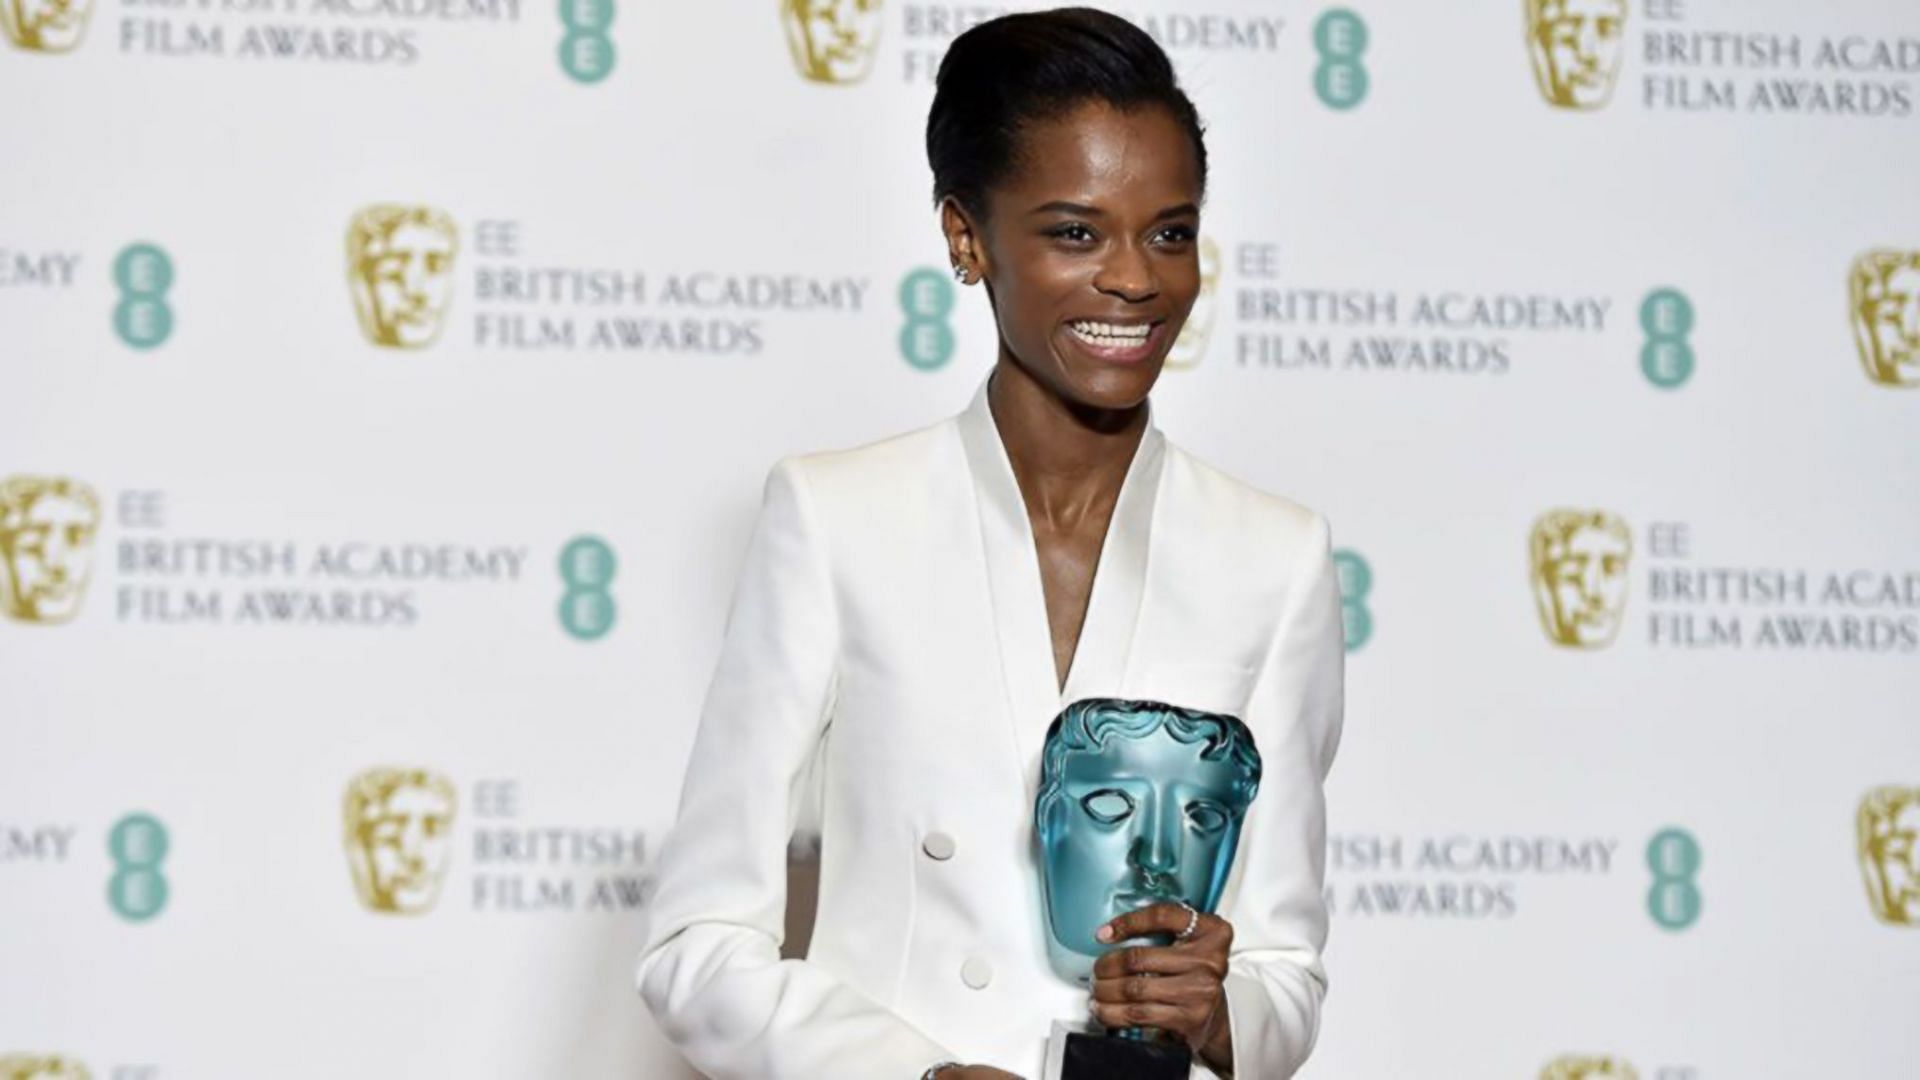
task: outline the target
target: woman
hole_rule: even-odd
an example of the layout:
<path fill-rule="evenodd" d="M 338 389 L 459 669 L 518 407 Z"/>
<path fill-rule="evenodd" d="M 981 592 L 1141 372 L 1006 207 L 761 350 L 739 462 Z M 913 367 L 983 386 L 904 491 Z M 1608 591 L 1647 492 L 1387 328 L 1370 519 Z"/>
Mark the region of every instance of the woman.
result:
<path fill-rule="evenodd" d="M 1145 34 L 1117 17 L 1079 9 L 999 18 L 960 35 L 942 64 L 926 140 L 954 275 L 984 286 L 999 328 L 998 362 L 966 412 L 939 424 L 860 449 L 783 460 L 772 472 L 688 771 L 678 821 L 660 856 L 638 986 L 663 1028 L 697 1066 L 718 1078 L 1038 1078 L 1051 1020 L 1093 1017 L 1106 1026 L 1151 1025 L 1181 1037 L 1215 1075 L 1288 1077 L 1310 1052 L 1323 993 L 1322 784 L 1340 732 L 1342 643 L 1326 523 L 1312 512 L 1234 481 L 1168 443 L 1150 421 L 1147 397 L 1200 289 L 1195 239 L 1207 168 L 1200 125 L 1165 56 Z M 1048 969 L 1031 815 L 1045 730 L 1064 704 L 1094 695 L 1157 700 L 1240 716 L 1254 734 L 1266 768 L 1217 917 L 1161 904 L 1115 919 L 1103 941 L 1179 933 L 1173 945 L 1117 948 L 1097 965 L 1091 996 Z M 780 961 L 786 847 L 815 770 L 822 813 L 819 912 L 808 959 Z"/>

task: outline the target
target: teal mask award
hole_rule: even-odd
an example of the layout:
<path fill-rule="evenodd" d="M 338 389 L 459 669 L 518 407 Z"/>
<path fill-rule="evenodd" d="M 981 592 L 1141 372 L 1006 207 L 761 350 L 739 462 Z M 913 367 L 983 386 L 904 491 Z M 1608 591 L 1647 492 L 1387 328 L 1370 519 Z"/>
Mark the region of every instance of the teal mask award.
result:
<path fill-rule="evenodd" d="M 1261 761 L 1250 731 L 1238 718 L 1155 702 L 1096 698 L 1071 703 L 1053 722 L 1046 739 L 1034 816 L 1040 855 L 1049 958 L 1056 974 L 1084 985 L 1090 983 L 1094 962 L 1111 947 L 1095 941 L 1094 932 L 1113 917 L 1157 903 L 1185 903 L 1200 912 L 1213 912 L 1231 873 L 1241 826 L 1260 785 Z M 1185 1046 L 1159 1042 L 1150 1031 L 1131 1029 L 1101 1037 L 1057 1029 L 1049 1051 L 1048 1080 L 1186 1077 L 1190 1066 Z"/>

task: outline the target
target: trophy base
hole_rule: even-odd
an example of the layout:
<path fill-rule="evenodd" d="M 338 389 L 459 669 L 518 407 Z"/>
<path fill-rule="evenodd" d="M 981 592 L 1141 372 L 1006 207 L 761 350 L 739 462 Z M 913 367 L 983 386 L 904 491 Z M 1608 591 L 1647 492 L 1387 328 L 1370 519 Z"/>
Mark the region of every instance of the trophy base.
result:
<path fill-rule="evenodd" d="M 1056 1023 L 1050 1041 L 1045 1080 L 1189 1080 L 1192 1064 L 1190 1050 L 1182 1043 L 1135 1040 L 1112 1035 L 1083 1033 Z"/>

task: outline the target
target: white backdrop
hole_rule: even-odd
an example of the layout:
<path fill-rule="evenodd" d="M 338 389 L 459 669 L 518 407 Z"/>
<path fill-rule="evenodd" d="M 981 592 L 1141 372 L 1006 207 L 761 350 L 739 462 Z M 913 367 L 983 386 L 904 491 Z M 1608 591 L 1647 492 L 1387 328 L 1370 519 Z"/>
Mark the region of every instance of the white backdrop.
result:
<path fill-rule="evenodd" d="M 7 577 L 0 654 L 0 1050 L 22 1074 L 109 1077 L 688 1076 L 630 989 L 648 861 L 667 825 L 762 476 L 781 454 L 863 442 L 959 410 L 994 356 L 984 296 L 909 276 L 943 266 L 921 143 L 933 67 L 955 30 L 998 9 L 885 0 L 840 6 L 856 43 L 839 58 L 810 53 L 780 0 L 90 0 L 7 0 L 0 92 L 12 106 L 0 186 L 0 543 Z M 1327 513 L 1349 573 L 1349 707 L 1330 795 L 1331 997 L 1310 1077 L 1906 1077 L 1920 1051 L 1920 732 L 1920 203 L 1920 9 L 1908 0 L 1569 0 L 1542 24 L 1526 2 L 1158 0 L 1125 7 L 1167 45 L 1209 125 L 1214 175 L 1204 226 L 1221 266 L 1187 369 L 1168 372 L 1154 398 L 1169 436 L 1240 476 Z M 1598 604 L 1581 630 L 1536 608 L 1529 531 L 1552 510 L 1587 510 L 1585 573 L 1554 549 L 1559 594 Z M 361 776 L 382 811 L 347 821 L 342 799 Z M 373 245 L 349 262 L 354 222 Z"/>

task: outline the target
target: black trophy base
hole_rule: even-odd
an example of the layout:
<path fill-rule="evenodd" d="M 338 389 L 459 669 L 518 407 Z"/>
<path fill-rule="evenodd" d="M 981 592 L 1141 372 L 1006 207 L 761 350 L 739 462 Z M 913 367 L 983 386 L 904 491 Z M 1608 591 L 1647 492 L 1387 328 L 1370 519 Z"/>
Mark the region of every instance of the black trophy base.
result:
<path fill-rule="evenodd" d="M 1187 1080 L 1191 1070 L 1191 1052 L 1185 1044 L 1173 1042 L 1145 1041 L 1109 1035 L 1092 1035 L 1071 1032 L 1066 1037 L 1061 1080 Z"/>

